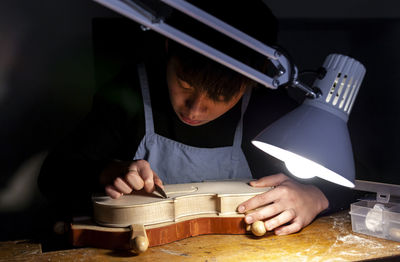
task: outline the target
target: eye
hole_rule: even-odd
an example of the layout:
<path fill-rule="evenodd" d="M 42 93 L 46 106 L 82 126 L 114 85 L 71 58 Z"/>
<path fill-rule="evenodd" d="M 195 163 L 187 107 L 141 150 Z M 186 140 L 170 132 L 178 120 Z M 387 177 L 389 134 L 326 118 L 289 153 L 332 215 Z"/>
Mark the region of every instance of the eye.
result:
<path fill-rule="evenodd" d="M 216 97 L 210 97 L 209 95 L 210 100 L 211 100 L 215 103 L 225 103 L 229 102 L 227 101 L 225 96 L 221 95 L 220 95 Z"/>
<path fill-rule="evenodd" d="M 194 88 L 186 82 L 180 79 L 177 80 L 179 81 L 177 81 L 180 87 L 187 90 L 193 90 Z"/>
<path fill-rule="evenodd" d="M 225 96 L 221 95 L 220 94 L 216 100 L 218 102 L 226 102 L 226 100 Z"/>

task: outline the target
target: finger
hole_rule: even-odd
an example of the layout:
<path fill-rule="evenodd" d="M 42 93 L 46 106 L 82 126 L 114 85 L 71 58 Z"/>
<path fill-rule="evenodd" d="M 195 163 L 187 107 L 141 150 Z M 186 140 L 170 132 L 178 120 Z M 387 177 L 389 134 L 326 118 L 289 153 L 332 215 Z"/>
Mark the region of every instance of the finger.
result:
<path fill-rule="evenodd" d="M 254 211 L 247 214 L 245 218 L 246 223 L 250 224 L 256 221 L 263 220 L 273 217 L 281 213 L 284 209 L 281 205 L 277 203 L 273 203 L 264 207 L 259 208 Z"/>
<path fill-rule="evenodd" d="M 129 185 L 129 186 L 135 190 L 139 190 L 143 188 L 144 186 L 144 182 L 142 178 L 139 174 L 138 170 L 134 169 L 129 169 L 127 175 L 126 173 L 125 179 Z"/>
<path fill-rule="evenodd" d="M 143 179 L 144 184 L 144 188 L 146 192 L 150 193 L 154 191 L 155 190 L 154 183 L 154 173 L 150 166 L 150 165 L 147 161 L 143 160 L 139 160 L 141 161 L 138 161 L 137 169 L 141 178 Z"/>
<path fill-rule="evenodd" d="M 293 220 L 296 216 L 296 213 L 294 209 L 287 209 L 278 215 L 266 221 L 265 222 L 265 228 L 269 231 L 284 225 L 288 223 Z"/>
<path fill-rule="evenodd" d="M 280 185 L 280 184 L 289 179 L 285 174 L 281 173 L 273 175 L 263 177 L 257 180 L 251 181 L 250 184 L 251 186 L 256 187 L 271 187 Z"/>
<path fill-rule="evenodd" d="M 122 178 L 118 177 L 114 180 L 113 186 L 116 188 L 117 192 L 118 191 L 125 194 L 128 194 L 132 192 L 132 189 Z"/>
<path fill-rule="evenodd" d="M 279 190 L 276 188 L 273 189 L 267 192 L 257 195 L 242 203 L 238 208 L 238 212 L 241 213 L 264 206 L 270 204 L 275 201 L 279 198 Z"/>
<path fill-rule="evenodd" d="M 302 225 L 299 221 L 292 221 L 294 222 L 288 225 L 282 226 L 275 229 L 274 232 L 277 235 L 286 235 L 290 234 L 295 233 L 301 230 L 303 226 Z"/>
<path fill-rule="evenodd" d="M 146 192 L 150 193 L 154 191 L 154 187 L 153 172 L 151 168 L 149 163 L 145 160 L 136 160 L 130 165 L 129 169 L 132 170 L 137 170 L 139 176 L 143 182 L 143 186 L 141 183 L 141 188 L 144 188 Z"/>
<path fill-rule="evenodd" d="M 122 196 L 123 194 L 117 190 L 114 186 L 110 185 L 109 185 L 105 187 L 105 191 L 107 195 L 114 199 L 116 199 Z"/>
<path fill-rule="evenodd" d="M 157 174 L 153 171 L 154 181 L 154 183 L 158 185 L 159 186 L 164 189 L 164 186 L 162 181 Z"/>

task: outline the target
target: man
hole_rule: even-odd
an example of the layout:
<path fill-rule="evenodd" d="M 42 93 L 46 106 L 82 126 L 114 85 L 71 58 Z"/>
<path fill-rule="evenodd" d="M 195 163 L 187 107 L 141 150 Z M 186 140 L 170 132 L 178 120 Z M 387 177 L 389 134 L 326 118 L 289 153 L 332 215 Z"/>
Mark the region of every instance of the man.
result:
<path fill-rule="evenodd" d="M 88 203 L 93 192 L 103 190 L 114 199 L 140 189 L 153 193 L 156 184 L 162 187 L 164 183 L 170 184 L 211 180 L 261 178 L 252 182 L 252 186 L 266 187 L 273 186 L 273 190 L 250 199 L 237 208 L 241 213 L 258 208 L 256 212 L 246 215 L 245 222 L 250 223 L 263 219 L 267 230 L 273 230 L 277 234 L 290 234 L 298 231 L 309 223 L 332 203 L 332 187 L 320 182 L 304 184 L 287 176 L 281 162 L 271 158 L 251 145 L 250 140 L 267 125 L 294 108 L 296 104 L 287 95 L 284 89 L 274 91 L 261 87 L 251 80 L 168 39 L 165 43 L 165 56 L 147 49 L 143 51 L 143 61 L 134 61 L 135 65 L 129 66 L 105 88 L 96 95 L 92 110 L 77 130 L 64 140 L 49 155 L 43 166 L 39 179 L 42 192 L 50 198 L 58 199 L 72 210 L 84 203 Z M 208 11 L 237 28 L 268 44 L 274 43 L 276 35 L 276 21 L 266 6 L 260 0 L 247 4 L 240 1 L 195 1 L 196 5 Z M 169 23 L 197 35 L 201 39 L 209 40 L 210 44 L 266 73 L 270 68 L 267 60 L 250 50 L 237 45 L 178 14 L 171 16 Z"/>

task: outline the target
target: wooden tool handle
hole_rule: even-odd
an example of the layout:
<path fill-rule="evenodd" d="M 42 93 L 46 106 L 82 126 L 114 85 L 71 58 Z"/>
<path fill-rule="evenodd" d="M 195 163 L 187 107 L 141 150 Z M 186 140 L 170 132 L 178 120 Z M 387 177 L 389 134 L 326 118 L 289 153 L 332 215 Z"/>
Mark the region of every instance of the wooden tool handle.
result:
<path fill-rule="evenodd" d="M 266 229 L 263 221 L 255 221 L 251 226 L 251 232 L 256 236 L 261 236 L 265 235 L 266 231 Z"/>
<path fill-rule="evenodd" d="M 130 245 L 134 251 L 138 253 L 142 253 L 146 251 L 148 249 L 149 243 L 147 236 L 146 231 L 143 225 L 131 225 L 131 229 L 132 233 L 130 241 Z"/>

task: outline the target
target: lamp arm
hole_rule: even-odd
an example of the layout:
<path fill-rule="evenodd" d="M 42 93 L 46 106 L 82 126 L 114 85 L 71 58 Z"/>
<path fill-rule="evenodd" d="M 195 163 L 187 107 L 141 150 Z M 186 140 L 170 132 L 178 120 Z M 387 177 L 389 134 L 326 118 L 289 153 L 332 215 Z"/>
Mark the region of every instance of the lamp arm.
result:
<path fill-rule="evenodd" d="M 144 29 L 151 29 L 205 56 L 271 89 L 276 89 L 280 86 L 292 86 L 305 91 L 308 96 L 313 98 L 318 97 L 318 93 L 312 88 L 302 83 L 297 80 L 297 67 L 291 63 L 290 59 L 280 51 L 265 44 L 238 30 L 219 19 L 207 13 L 193 5 L 183 0 L 154 0 L 150 1 L 134 0 L 94 0 L 94 1 L 107 7 L 141 24 Z M 202 23 L 237 41 L 264 56 L 271 61 L 277 70 L 277 75 L 271 77 L 237 60 L 214 48 L 178 30 L 164 22 L 164 17 L 159 10 L 154 10 L 155 7 L 160 7 L 162 3 L 180 11 Z"/>

